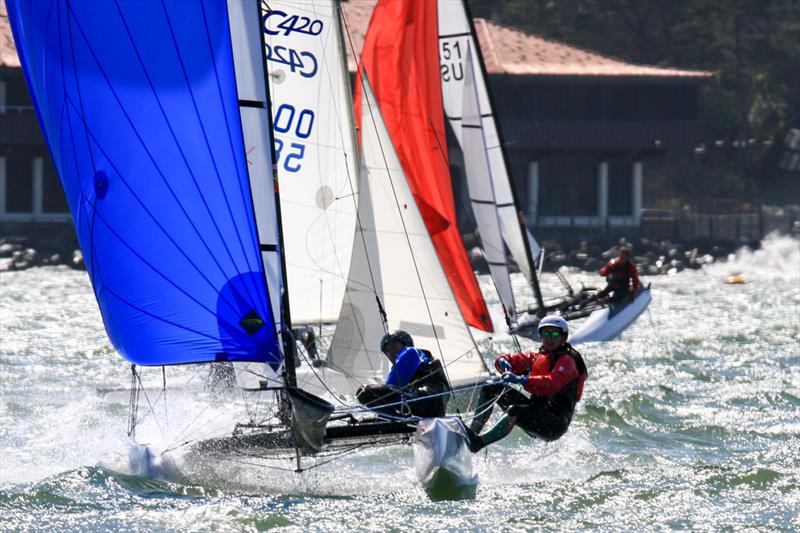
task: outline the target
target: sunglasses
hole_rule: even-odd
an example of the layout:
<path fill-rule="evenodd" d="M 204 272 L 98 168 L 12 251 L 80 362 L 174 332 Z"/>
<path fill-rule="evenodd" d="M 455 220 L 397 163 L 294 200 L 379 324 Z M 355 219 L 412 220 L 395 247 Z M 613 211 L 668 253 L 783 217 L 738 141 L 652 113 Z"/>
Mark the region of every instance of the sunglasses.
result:
<path fill-rule="evenodd" d="M 554 338 L 552 339 L 558 338 L 562 336 L 562 332 L 561 331 L 545 330 L 544 331 L 540 331 L 539 334 L 541 338 Z"/>

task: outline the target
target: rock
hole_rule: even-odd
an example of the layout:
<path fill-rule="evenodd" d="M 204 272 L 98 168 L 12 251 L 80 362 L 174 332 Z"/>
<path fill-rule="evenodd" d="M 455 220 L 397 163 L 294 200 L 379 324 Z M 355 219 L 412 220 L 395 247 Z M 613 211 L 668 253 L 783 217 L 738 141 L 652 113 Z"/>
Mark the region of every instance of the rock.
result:
<path fill-rule="evenodd" d="M 650 275 L 655 275 L 659 274 L 659 269 L 657 266 L 653 265 L 649 265 L 647 268 L 647 273 Z"/>
<path fill-rule="evenodd" d="M 13 253 L 11 263 L 9 267 L 10 270 L 24 270 L 37 265 L 40 261 L 40 257 L 36 250 L 29 248 L 24 250 L 18 250 Z"/>
<path fill-rule="evenodd" d="M 76 249 L 73 253 L 73 259 L 72 257 L 71 267 L 75 269 L 83 270 L 85 269 L 84 258 L 81 249 Z"/>
<path fill-rule="evenodd" d="M 58 265 L 62 263 L 62 257 L 60 254 L 56 253 L 57 254 L 52 254 L 48 259 L 49 264 L 56 265 Z"/>
<path fill-rule="evenodd" d="M 0 258 L 8 258 L 12 256 L 14 252 L 18 250 L 20 246 L 10 243 L 4 243 L 0 245 Z"/>

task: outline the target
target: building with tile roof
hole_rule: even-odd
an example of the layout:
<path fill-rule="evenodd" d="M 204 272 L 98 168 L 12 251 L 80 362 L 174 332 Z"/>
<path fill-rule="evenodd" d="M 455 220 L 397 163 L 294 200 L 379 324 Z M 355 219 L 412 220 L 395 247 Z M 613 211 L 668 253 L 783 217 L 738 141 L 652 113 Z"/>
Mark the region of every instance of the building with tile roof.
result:
<path fill-rule="evenodd" d="M 672 150 L 689 150 L 697 144 L 698 86 L 713 78 L 713 73 L 633 64 L 576 47 L 535 36 L 482 19 L 475 19 L 475 27 L 485 64 L 521 208 L 530 226 L 565 226 L 606 230 L 611 226 L 629 227 L 638 225 L 647 161 L 664 157 Z M 0 220 L 68 220 L 68 211 L 30 103 L 10 29 L 4 2 L 0 2 Z M 354 71 L 376 0 L 349 0 L 342 3 L 349 68 Z M 462 183 L 461 156 L 449 142 L 455 190 L 462 197 L 466 194 Z"/>
<path fill-rule="evenodd" d="M 690 150 L 697 146 L 698 87 L 715 77 L 711 72 L 633 64 L 594 52 L 526 33 L 478 18 L 474 24 L 500 123 L 500 127 L 522 209 L 530 226 L 578 227 L 578 231 L 606 231 L 611 226 L 629 229 L 638 226 L 645 180 L 646 161 L 662 159 L 672 150 Z M 349 50 L 349 68 L 354 70 L 376 0 L 350 0 L 343 3 Z M 449 146 L 455 175 L 454 188 L 461 197 L 467 195 L 459 179 L 461 155 L 453 151 L 454 141 Z"/>

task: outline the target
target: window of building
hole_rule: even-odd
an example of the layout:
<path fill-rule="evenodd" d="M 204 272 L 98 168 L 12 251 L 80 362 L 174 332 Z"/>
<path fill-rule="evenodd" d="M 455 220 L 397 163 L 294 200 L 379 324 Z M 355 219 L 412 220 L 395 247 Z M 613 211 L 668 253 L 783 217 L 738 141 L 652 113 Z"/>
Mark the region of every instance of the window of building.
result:
<path fill-rule="evenodd" d="M 33 212 L 33 166 L 31 157 L 9 155 L 5 157 L 5 212 L 11 214 L 27 213 L 28 214 Z"/>
<path fill-rule="evenodd" d="M 633 181 L 633 162 L 625 160 L 610 160 L 608 164 L 608 214 L 611 216 L 630 216 L 632 209 Z"/>
<path fill-rule="evenodd" d="M 24 77 L 20 75 L 7 78 L 4 82 L 5 101 L 6 111 L 32 110 L 32 105 L 28 91 L 25 82 Z"/>
<path fill-rule="evenodd" d="M 49 156 L 45 156 L 41 158 L 42 162 L 42 211 L 45 213 L 67 213 L 69 210 L 65 195 L 56 171 Z"/>
<path fill-rule="evenodd" d="M 583 157 L 561 157 L 541 160 L 539 166 L 539 216 L 596 216 L 598 212 L 598 163 L 592 159 Z"/>

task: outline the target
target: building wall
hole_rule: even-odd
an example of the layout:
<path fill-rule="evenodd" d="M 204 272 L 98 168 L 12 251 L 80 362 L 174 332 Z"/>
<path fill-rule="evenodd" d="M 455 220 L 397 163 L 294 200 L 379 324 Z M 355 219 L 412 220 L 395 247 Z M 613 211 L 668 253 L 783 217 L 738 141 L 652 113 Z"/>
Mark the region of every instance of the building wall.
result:
<path fill-rule="evenodd" d="M 1 69 L 0 74 L 0 220 L 9 222 L 70 220 L 69 210 L 59 181 L 39 128 L 35 112 L 30 101 L 20 69 Z"/>

